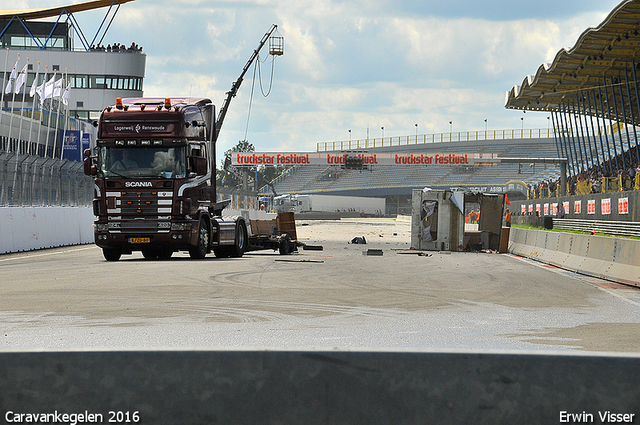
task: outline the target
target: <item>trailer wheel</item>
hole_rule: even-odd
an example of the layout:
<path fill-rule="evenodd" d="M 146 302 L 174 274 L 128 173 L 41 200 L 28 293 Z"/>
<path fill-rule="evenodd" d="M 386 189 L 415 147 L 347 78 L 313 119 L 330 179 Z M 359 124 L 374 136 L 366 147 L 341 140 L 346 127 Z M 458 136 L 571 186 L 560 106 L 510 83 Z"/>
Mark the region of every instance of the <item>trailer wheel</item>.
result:
<path fill-rule="evenodd" d="M 237 221 L 236 228 L 235 243 L 230 249 L 230 256 L 238 258 L 243 256 L 247 246 L 248 236 L 246 225 L 241 221 Z"/>
<path fill-rule="evenodd" d="M 189 249 L 189 254 L 191 258 L 196 259 L 204 259 L 209 249 L 209 230 L 206 222 L 201 219 L 199 223 L 198 239 L 197 246 Z"/>
<path fill-rule="evenodd" d="M 103 254 L 104 258 L 108 261 L 118 261 L 121 257 L 121 251 L 118 249 L 111 249 L 103 248 Z"/>
<path fill-rule="evenodd" d="M 279 244 L 279 253 L 282 255 L 287 255 L 293 253 L 295 246 L 291 241 L 289 234 L 285 233 L 281 236 Z"/>

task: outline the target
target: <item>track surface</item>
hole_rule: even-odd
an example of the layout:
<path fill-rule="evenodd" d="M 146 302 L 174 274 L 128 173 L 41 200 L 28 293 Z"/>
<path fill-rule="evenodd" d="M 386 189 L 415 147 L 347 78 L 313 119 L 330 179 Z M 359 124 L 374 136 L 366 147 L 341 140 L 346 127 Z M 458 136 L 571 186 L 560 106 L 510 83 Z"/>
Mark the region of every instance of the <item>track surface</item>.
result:
<path fill-rule="evenodd" d="M 105 262 L 98 247 L 91 245 L 0 256 L 0 350 L 176 348 L 281 348 L 399 349 L 568 350 L 640 352 L 640 290 L 562 271 L 509 255 L 477 253 L 431 253 L 421 256 L 404 251 L 409 247 L 409 224 L 378 220 L 298 222 L 298 236 L 304 243 L 324 245 L 324 251 L 303 251 L 286 257 L 272 251 L 252 252 L 239 259 L 217 259 L 212 254 L 203 260 L 192 260 L 185 254 L 177 254 L 169 261 L 147 261 L 138 254 L 123 257 L 119 262 Z M 347 244 L 354 236 L 365 236 L 368 245 Z M 384 256 L 364 256 L 363 251 L 382 248 Z"/>

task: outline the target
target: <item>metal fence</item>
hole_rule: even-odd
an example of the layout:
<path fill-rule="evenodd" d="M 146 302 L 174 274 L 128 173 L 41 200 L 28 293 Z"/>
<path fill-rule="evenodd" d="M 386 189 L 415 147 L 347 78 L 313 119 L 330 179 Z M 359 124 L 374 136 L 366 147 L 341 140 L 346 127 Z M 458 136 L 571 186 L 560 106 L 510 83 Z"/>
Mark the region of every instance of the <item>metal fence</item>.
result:
<path fill-rule="evenodd" d="M 553 129 L 520 129 L 498 130 L 471 131 L 427 134 L 419 134 L 403 136 L 359 139 L 338 141 L 322 142 L 317 142 L 316 152 L 335 151 L 365 149 L 396 146 L 403 146 L 433 143 L 462 142 L 483 141 L 502 140 L 544 138 L 554 138 L 554 133 Z"/>
<path fill-rule="evenodd" d="M 579 231 L 589 233 L 592 231 L 599 233 L 603 233 L 611 235 L 622 236 L 640 236 L 640 223 L 621 221 L 608 221 L 596 220 L 574 219 L 562 219 L 552 218 L 553 228 Z"/>
<path fill-rule="evenodd" d="M 0 206 L 91 206 L 93 195 L 93 180 L 83 174 L 83 163 L 56 158 L 46 158 L 35 155 L 21 154 L 13 152 L 0 152 Z"/>

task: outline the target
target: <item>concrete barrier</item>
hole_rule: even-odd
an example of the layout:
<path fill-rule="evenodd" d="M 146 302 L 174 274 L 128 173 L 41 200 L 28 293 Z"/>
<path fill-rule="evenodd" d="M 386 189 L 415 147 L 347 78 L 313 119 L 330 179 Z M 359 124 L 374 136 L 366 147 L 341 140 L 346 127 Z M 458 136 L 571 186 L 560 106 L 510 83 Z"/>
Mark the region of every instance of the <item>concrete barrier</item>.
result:
<path fill-rule="evenodd" d="M 1 207 L 0 212 L 0 253 L 16 252 L 55 247 L 90 243 L 94 242 L 93 230 L 92 226 L 94 219 L 91 207 Z"/>
<path fill-rule="evenodd" d="M 72 418 L 62 419 L 61 415 L 83 414 L 86 418 L 78 423 L 202 424 L 523 424 L 529 425 L 563 423 L 569 414 L 586 414 L 595 419 L 606 412 L 625 415 L 637 423 L 640 412 L 640 359 L 637 355 L 592 355 L 420 352 L 248 351 L 157 351 L 153 352 L 98 352 L 0 353 L 0 413 L 5 423 L 36 422 L 16 419 L 25 414 L 58 414 L 61 423 L 73 423 Z M 608 423 L 596 420 L 571 423 Z"/>
<path fill-rule="evenodd" d="M 512 228 L 509 247 L 511 253 L 531 258 L 569 270 L 579 273 L 640 287 L 640 240 L 577 234 L 549 232 L 549 231 Z"/>

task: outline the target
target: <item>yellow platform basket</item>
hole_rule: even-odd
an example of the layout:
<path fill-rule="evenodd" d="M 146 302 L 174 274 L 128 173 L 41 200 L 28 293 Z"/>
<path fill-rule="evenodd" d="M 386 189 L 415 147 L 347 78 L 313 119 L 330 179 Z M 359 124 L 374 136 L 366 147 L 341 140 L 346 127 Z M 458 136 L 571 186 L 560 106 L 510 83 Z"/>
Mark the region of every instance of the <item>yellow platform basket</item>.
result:
<path fill-rule="evenodd" d="M 269 52 L 271 55 L 278 56 L 283 55 L 284 51 L 284 37 L 280 36 L 272 36 L 269 40 Z"/>

